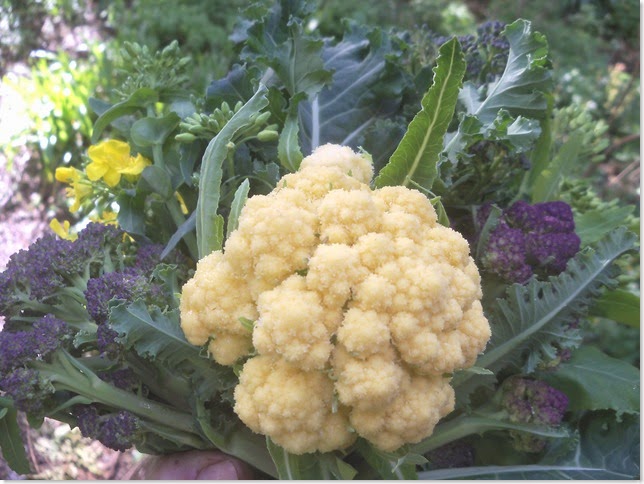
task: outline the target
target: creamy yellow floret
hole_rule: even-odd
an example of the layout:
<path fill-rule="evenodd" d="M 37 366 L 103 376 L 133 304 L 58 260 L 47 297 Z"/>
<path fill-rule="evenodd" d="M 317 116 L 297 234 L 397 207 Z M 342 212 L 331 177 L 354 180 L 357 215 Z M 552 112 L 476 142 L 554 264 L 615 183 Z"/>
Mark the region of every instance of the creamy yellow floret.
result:
<path fill-rule="evenodd" d="M 369 157 L 340 146 L 324 145 L 303 160 L 299 171 L 283 177 L 270 195 L 250 197 L 240 215 L 238 227 L 227 240 L 224 249 L 200 261 L 194 278 L 185 286 L 181 305 L 183 330 L 192 344 L 207 344 L 214 358 L 222 364 L 234 364 L 254 350 L 255 354 L 245 361 L 235 393 L 235 412 L 252 430 L 266 435 L 294 454 L 347 448 L 359 435 L 384 451 L 393 451 L 405 444 L 417 442 L 431 434 L 436 423 L 454 408 L 454 393 L 445 375 L 472 365 L 490 338 L 490 327 L 482 311 L 480 276 L 462 234 L 438 224 L 436 212 L 424 194 L 404 187 L 388 187 L 372 190 L 369 186 L 373 171 Z M 252 333 L 239 322 L 240 317 L 255 321 Z"/>
<path fill-rule="evenodd" d="M 290 364 L 277 356 L 262 355 L 249 359 L 243 366 L 235 392 L 235 411 L 242 420 L 253 431 L 270 436 L 273 441 L 290 452 L 296 454 L 319 451 L 326 452 L 347 447 L 355 441 L 357 435 L 351 431 L 345 409 L 340 408 L 335 412 L 333 383 L 325 373 L 313 371 L 308 372 Z"/>

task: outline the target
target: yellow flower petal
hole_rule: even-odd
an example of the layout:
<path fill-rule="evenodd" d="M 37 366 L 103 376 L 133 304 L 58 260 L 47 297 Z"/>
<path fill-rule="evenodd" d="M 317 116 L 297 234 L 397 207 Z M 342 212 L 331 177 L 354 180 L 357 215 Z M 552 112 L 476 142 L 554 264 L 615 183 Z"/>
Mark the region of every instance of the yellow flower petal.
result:
<path fill-rule="evenodd" d="M 146 158 L 140 154 L 135 157 L 130 157 L 128 166 L 122 169 L 118 170 L 120 174 L 135 175 L 140 175 L 147 166 L 151 165 L 151 161 Z"/>
<path fill-rule="evenodd" d="M 121 174 L 117 171 L 113 169 L 109 169 L 103 176 L 103 178 L 107 184 L 108 186 L 112 187 L 116 186 L 119 182 L 121 177 Z"/>
<path fill-rule="evenodd" d="M 70 234 L 70 221 L 64 221 L 62 225 L 57 219 L 52 219 L 49 225 L 52 230 L 61 238 L 66 240 L 70 240 L 72 241 L 77 239 L 77 234 Z"/>
<path fill-rule="evenodd" d="M 72 167 L 58 167 L 55 172 L 55 176 L 56 180 L 65 183 L 70 183 L 81 178 L 78 170 Z"/>
<path fill-rule="evenodd" d="M 90 146 L 88 150 L 88 157 L 94 162 L 105 164 L 109 166 L 115 164 L 120 164 L 129 159 L 130 155 L 130 148 L 127 143 L 117 140 L 107 140 L 95 145 Z"/>
<path fill-rule="evenodd" d="M 85 170 L 90 181 L 96 181 L 103 177 L 108 170 L 109 166 L 105 164 L 97 162 L 92 162 L 87 165 Z"/>

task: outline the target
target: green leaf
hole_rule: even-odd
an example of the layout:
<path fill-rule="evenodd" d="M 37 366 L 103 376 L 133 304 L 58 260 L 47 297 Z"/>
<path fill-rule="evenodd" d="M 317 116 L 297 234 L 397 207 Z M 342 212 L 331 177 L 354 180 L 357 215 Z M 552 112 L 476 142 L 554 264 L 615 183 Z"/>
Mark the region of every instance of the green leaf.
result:
<path fill-rule="evenodd" d="M 305 33 L 303 26 L 303 18 L 308 12 L 306 3 L 282 0 L 273 3 L 263 17 L 248 23 L 245 34 L 244 45 L 241 55 L 242 60 L 257 62 L 272 69 L 292 97 L 304 92 L 307 97 L 315 94 L 327 83 L 331 81 L 331 72 L 326 69 L 320 54 L 323 45 L 323 41 Z"/>
<path fill-rule="evenodd" d="M 547 42 L 543 35 L 532 30 L 531 22 L 520 19 L 506 26 L 504 33 L 510 45 L 508 58 L 505 70 L 497 81 L 479 89 L 472 82 L 466 82 L 459 95 L 459 100 L 466 109 L 456 132 L 447 136 L 445 150 L 446 160 L 441 160 L 441 164 L 448 160 L 441 176 L 448 185 L 451 177 L 449 172 L 465 155 L 465 151 L 473 142 L 490 136 L 495 140 L 504 139 L 512 143 L 518 143 L 519 151 L 524 150 L 531 140 L 537 139 L 541 131 L 539 124 L 535 119 L 544 119 L 548 111 L 548 94 L 552 86 L 551 73 Z M 508 119 L 516 119 L 512 124 L 507 124 Z M 505 135 L 501 129 L 502 125 L 507 129 Z"/>
<path fill-rule="evenodd" d="M 406 133 L 388 163 L 380 172 L 375 181 L 375 187 L 396 185 L 420 187 L 426 191 L 430 190 L 437 175 L 437 165 L 443 146 L 443 139 L 453 115 L 466 66 L 458 40 L 454 38 L 441 46 L 434 73 L 433 83 L 421 101 L 422 109 L 411 122 Z"/>
<path fill-rule="evenodd" d="M 600 239 L 608 233 L 616 229 L 620 226 L 624 224 L 629 215 L 631 215 L 635 207 L 631 206 L 619 206 L 605 207 L 595 210 L 591 210 L 575 216 L 575 231 L 581 240 L 582 247 L 593 243 Z"/>
<path fill-rule="evenodd" d="M 395 453 L 389 453 L 377 449 L 364 439 L 358 439 L 355 445 L 356 450 L 364 459 L 379 475 L 382 479 L 389 480 L 413 480 L 417 479 L 416 464 L 426 463 L 428 461 L 416 452 L 408 452 L 404 449 Z"/>
<path fill-rule="evenodd" d="M 286 451 L 267 437 L 266 444 L 278 472 L 279 479 L 298 480 L 327 480 L 331 479 L 346 480 L 351 479 L 357 474 L 354 468 L 340 459 L 332 453 L 310 453 L 299 455 L 292 454 Z"/>
<path fill-rule="evenodd" d="M 533 203 L 552 201 L 556 199 L 563 179 L 569 174 L 576 163 L 581 148 L 582 136 L 577 133 L 572 135 L 561 147 L 555 156 L 545 169 L 537 177 L 532 188 L 531 199 Z"/>
<path fill-rule="evenodd" d="M 606 318 L 636 328 L 640 328 L 640 297 L 628 291 L 616 289 L 605 292 L 590 309 L 590 315 Z"/>
<path fill-rule="evenodd" d="M 419 478 L 429 480 L 462 479 L 531 480 L 628 480 L 638 479 L 640 475 L 639 460 L 640 453 L 639 416 L 626 414 L 620 421 L 610 412 L 593 412 L 584 416 L 579 422 L 579 439 L 577 445 L 567 454 L 553 462 L 540 462 L 532 465 L 482 466 L 434 470 L 419 473 Z"/>
<path fill-rule="evenodd" d="M 530 21 L 520 19 L 506 26 L 504 34 L 510 44 L 510 48 L 506 67 L 500 79 L 488 87 L 486 97 L 481 101 L 474 85 L 470 83 L 466 83 L 461 95 L 462 102 L 468 107 L 467 111 L 477 117 L 484 126 L 489 126 L 495 121 L 501 109 L 507 110 L 513 117 L 521 115 L 531 118 L 543 118 L 548 106 L 545 93 L 551 88 L 551 73 L 547 41 L 543 34 L 533 31 Z"/>
<path fill-rule="evenodd" d="M 179 124 L 181 120 L 177 113 L 172 112 L 163 117 L 145 117 L 134 122 L 130 129 L 130 135 L 133 142 L 141 147 L 148 147 L 154 145 L 162 145 Z"/>
<path fill-rule="evenodd" d="M 530 373 L 545 355 L 551 357 L 556 355 L 556 348 L 576 347 L 580 339 L 566 327 L 575 318 L 586 313 L 604 285 L 611 284 L 615 271 L 613 260 L 632 248 L 638 237 L 624 229 L 614 232 L 597 244 L 595 248 L 586 248 L 569 261 L 566 271 L 546 282 L 532 278 L 526 285 L 514 284 L 508 288 L 506 298 L 498 300 L 489 317 L 492 328 L 492 337 L 485 352 L 477 361 L 476 365 L 496 371 L 511 366 Z M 530 353 L 527 361 L 521 356 L 526 352 Z"/>
<path fill-rule="evenodd" d="M 138 182 L 137 191 L 149 191 L 160 195 L 162 199 L 167 200 L 174 196 L 174 192 L 170 176 L 166 170 L 158 166 L 152 165 L 146 167 L 141 174 L 141 177 Z"/>
<path fill-rule="evenodd" d="M 296 112 L 290 112 L 296 110 L 290 110 L 280 134 L 278 145 L 278 158 L 282 166 L 291 172 L 296 172 L 303 158 L 299 143 L 298 135 L 299 131 L 299 121 Z"/>
<path fill-rule="evenodd" d="M 161 259 L 164 259 L 176 246 L 186 234 L 192 233 L 196 226 L 196 212 L 193 212 L 178 228 L 176 232 L 171 236 L 163 250 L 160 256 Z"/>
<path fill-rule="evenodd" d="M 575 351 L 569 361 L 560 364 L 555 372 L 543 373 L 542 378 L 556 388 L 564 392 L 569 398 L 569 410 L 573 411 L 582 410 L 601 410 L 610 409 L 615 411 L 619 414 L 626 413 L 639 413 L 640 403 L 640 371 L 632 365 L 622 360 L 610 357 L 595 347 L 591 346 L 583 346 Z"/>
<path fill-rule="evenodd" d="M 0 397 L 0 449 L 2 452 L 2 457 L 13 471 L 19 474 L 28 474 L 32 472 L 29 460 L 26 454 L 22 440 L 20 429 L 17 420 L 17 412 L 11 403 L 9 399 Z"/>
<path fill-rule="evenodd" d="M 372 150 L 373 146 L 365 141 L 364 137 L 377 121 L 387 119 L 398 111 L 401 104 L 405 81 L 400 69 L 393 64 L 395 58 L 401 57 L 402 53 L 390 36 L 380 29 L 350 24 L 340 42 L 327 41 L 321 53 L 326 70 L 333 71 L 332 83 L 325 85 L 318 94 L 299 104 L 300 138 L 303 153 L 310 153 L 318 146 L 328 143 L 350 146 L 355 149 L 361 146 L 369 152 L 380 154 L 381 150 Z"/>
<path fill-rule="evenodd" d="M 210 360 L 200 355 L 200 349 L 187 341 L 181 328 L 178 309 L 164 313 L 154 307 L 150 313 L 144 302 L 139 300 L 132 303 L 117 300 L 110 304 L 110 325 L 119 335 L 119 339 L 126 348 L 132 349 L 142 357 L 164 364 L 171 368 L 184 368 L 189 374 L 198 370 L 207 371 L 215 371 L 219 368 Z"/>
<path fill-rule="evenodd" d="M 230 146 L 236 133 L 247 125 L 250 121 L 250 116 L 261 111 L 268 103 L 266 96 L 267 88 L 261 84 L 253 97 L 237 112 L 232 117 L 215 137 L 209 143 L 204 154 L 201 167 L 199 196 L 196 211 L 196 225 L 198 252 L 200 259 L 214 251 L 221 249 L 223 242 L 223 217 L 217 213 L 219 202 L 223 172 L 222 165 L 230 150 L 235 148 Z"/>
<path fill-rule="evenodd" d="M 129 98 L 112 106 L 100 115 L 95 122 L 91 140 L 92 144 L 97 143 L 103 131 L 114 121 L 123 116 L 135 113 L 142 108 L 154 103 L 158 100 L 158 92 L 150 88 L 143 87 L 131 94 Z"/>
<path fill-rule="evenodd" d="M 117 198 L 117 202 L 119 206 L 119 211 L 117 219 L 119 225 L 122 229 L 130 234 L 145 235 L 144 204 L 145 206 L 145 194 L 139 193 L 133 195 L 127 192 L 122 192 Z"/>
<path fill-rule="evenodd" d="M 226 237 L 228 238 L 233 231 L 237 229 L 239 216 L 244 205 L 247 199 L 250 188 L 250 184 L 248 179 L 245 179 L 239 186 L 236 191 L 232 202 L 227 224 Z"/>

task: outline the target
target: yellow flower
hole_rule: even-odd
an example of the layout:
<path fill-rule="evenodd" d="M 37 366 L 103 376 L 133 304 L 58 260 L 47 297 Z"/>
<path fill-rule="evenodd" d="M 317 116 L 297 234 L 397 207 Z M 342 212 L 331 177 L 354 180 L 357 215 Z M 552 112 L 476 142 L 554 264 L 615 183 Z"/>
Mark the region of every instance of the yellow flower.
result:
<path fill-rule="evenodd" d="M 110 210 L 105 210 L 98 216 L 90 217 L 90 221 L 101 223 L 107 225 L 118 225 L 117 218 L 117 214 Z"/>
<path fill-rule="evenodd" d="M 151 162 L 140 154 L 135 157 L 130 155 L 130 148 L 128 144 L 124 142 L 116 140 L 106 140 L 96 145 L 90 146 L 88 150 L 88 155 L 91 161 L 86 168 L 87 177 L 92 181 L 96 181 L 102 178 L 111 187 L 116 186 L 120 181 L 121 175 L 127 175 L 138 176 Z"/>
<path fill-rule="evenodd" d="M 66 220 L 61 224 L 57 219 L 53 219 L 49 225 L 52 230 L 61 238 L 67 240 L 73 241 L 77 239 L 78 235 L 74 233 L 70 233 L 70 222 Z"/>
<path fill-rule="evenodd" d="M 55 176 L 56 180 L 71 185 L 71 187 L 66 188 L 66 196 L 69 198 L 74 198 L 74 202 L 70 208 L 71 213 L 75 212 L 79 209 L 82 202 L 91 194 L 92 190 L 90 184 L 85 181 L 81 171 L 75 168 L 69 167 L 60 167 L 56 169 Z"/>

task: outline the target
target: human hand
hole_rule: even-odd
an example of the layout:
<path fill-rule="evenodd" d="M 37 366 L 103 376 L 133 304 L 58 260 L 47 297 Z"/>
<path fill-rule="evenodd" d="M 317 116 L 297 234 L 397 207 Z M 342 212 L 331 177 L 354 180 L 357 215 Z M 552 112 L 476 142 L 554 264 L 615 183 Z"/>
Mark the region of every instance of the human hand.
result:
<path fill-rule="evenodd" d="M 150 480 L 246 480 L 253 479 L 252 469 L 245 463 L 235 458 L 218 451 L 199 451 L 195 450 L 162 456 L 146 456 L 144 461 L 132 477 L 133 479 Z"/>

